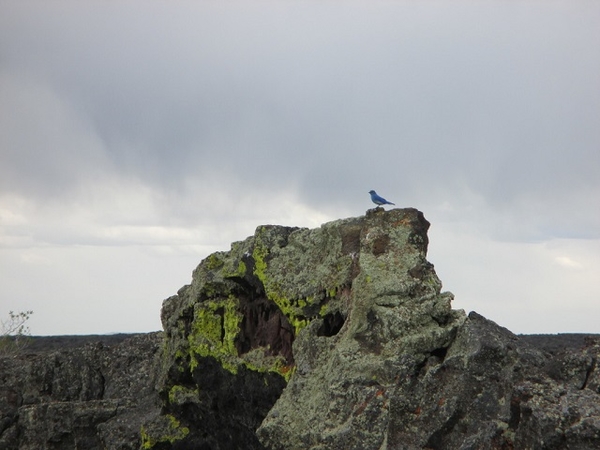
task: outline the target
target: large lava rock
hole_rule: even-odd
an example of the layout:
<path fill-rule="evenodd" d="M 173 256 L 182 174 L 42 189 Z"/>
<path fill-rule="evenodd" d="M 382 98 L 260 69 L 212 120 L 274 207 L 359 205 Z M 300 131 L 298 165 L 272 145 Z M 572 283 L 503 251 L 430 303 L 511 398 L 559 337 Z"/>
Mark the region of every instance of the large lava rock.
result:
<path fill-rule="evenodd" d="M 253 236 L 232 244 L 230 251 L 211 254 L 194 271 L 192 282 L 162 304 L 163 333 L 140 335 L 111 345 L 93 339 L 91 344 L 54 350 L 0 358 L 0 449 L 169 449 L 230 450 L 299 449 L 330 450 L 453 449 L 600 449 L 600 340 L 589 338 L 583 347 L 565 349 L 564 338 L 522 338 L 476 314 L 451 309 L 452 294 L 441 292 L 441 283 L 426 258 L 428 223 L 417 209 L 375 209 L 361 217 L 335 221 L 312 230 L 277 226 L 259 226 Z"/>
<path fill-rule="evenodd" d="M 415 209 L 385 211 L 378 207 L 362 217 L 336 221 L 313 230 L 273 226 L 259 226 L 254 236 L 232 245 L 231 251 L 212 254 L 196 268 L 191 284 L 163 303 L 162 317 L 166 338 L 159 386 L 163 403 L 163 415 L 144 426 L 146 447 L 186 449 L 383 449 L 600 448 L 600 404 L 597 362 L 599 346 L 592 342 L 579 352 L 560 355 L 544 354 L 513 334 L 480 316 L 451 309 L 452 294 L 441 291 L 441 283 L 426 258 L 428 221 Z"/>

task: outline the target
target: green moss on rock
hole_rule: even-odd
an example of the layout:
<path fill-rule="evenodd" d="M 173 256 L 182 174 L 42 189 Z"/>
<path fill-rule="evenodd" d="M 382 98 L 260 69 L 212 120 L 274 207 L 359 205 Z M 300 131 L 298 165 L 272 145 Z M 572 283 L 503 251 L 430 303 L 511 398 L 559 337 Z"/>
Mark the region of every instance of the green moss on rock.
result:
<path fill-rule="evenodd" d="M 286 317 L 294 329 L 295 336 L 311 322 L 306 316 L 304 308 L 315 303 L 317 298 L 313 296 L 298 296 L 295 298 L 291 295 L 287 294 L 281 286 L 281 282 L 274 275 L 269 269 L 268 260 L 271 253 L 261 238 L 268 229 L 264 227 L 258 227 L 254 245 L 254 249 L 252 255 L 254 262 L 254 274 L 260 281 L 264 288 L 267 298 L 275 303 Z M 290 269 L 297 269 L 300 267 L 293 268 L 290 263 Z"/>
<path fill-rule="evenodd" d="M 238 309 L 238 301 L 235 297 L 231 296 L 225 299 L 215 300 L 209 300 L 195 305 L 191 331 L 188 337 L 189 348 L 191 359 L 190 363 L 192 371 L 197 364 L 195 356 L 206 357 L 211 356 L 218 360 L 224 368 L 234 374 L 237 373 L 238 363 L 237 352 L 234 341 L 239 332 L 239 325 L 243 317 Z"/>
<path fill-rule="evenodd" d="M 151 431 L 142 425 L 140 432 L 141 440 L 141 448 L 145 450 L 153 449 L 158 444 L 168 443 L 172 444 L 185 438 L 189 433 L 189 427 L 182 427 L 180 423 L 173 415 L 167 414 L 168 415 L 160 416 Z"/>
<path fill-rule="evenodd" d="M 222 258 L 222 254 L 219 252 L 209 255 L 206 259 L 206 265 L 207 269 L 212 270 L 216 270 L 222 267 L 224 263 Z"/>
<path fill-rule="evenodd" d="M 169 391 L 168 396 L 170 404 L 175 405 L 181 405 L 187 403 L 196 401 L 198 398 L 199 390 L 198 388 L 194 389 L 179 385 L 174 385 Z"/>

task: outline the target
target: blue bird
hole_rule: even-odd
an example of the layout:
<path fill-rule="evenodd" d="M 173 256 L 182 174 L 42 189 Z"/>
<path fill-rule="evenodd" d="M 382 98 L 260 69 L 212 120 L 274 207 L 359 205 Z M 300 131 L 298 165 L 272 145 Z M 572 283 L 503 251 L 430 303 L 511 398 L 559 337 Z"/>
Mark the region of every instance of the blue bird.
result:
<path fill-rule="evenodd" d="M 373 190 L 372 190 L 368 192 L 371 196 L 371 200 L 377 205 L 383 205 L 387 204 L 391 205 L 395 205 L 394 203 L 390 202 L 385 199 L 381 197 Z"/>

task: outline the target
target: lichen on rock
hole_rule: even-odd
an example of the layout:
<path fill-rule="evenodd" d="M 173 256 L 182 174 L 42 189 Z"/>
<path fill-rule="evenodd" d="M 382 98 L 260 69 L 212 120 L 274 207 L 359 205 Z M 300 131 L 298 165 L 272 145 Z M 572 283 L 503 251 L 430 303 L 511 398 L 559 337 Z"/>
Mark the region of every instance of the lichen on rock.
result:
<path fill-rule="evenodd" d="M 325 318 L 316 319 L 298 335 L 293 347 L 297 370 L 286 389 L 257 432 L 262 443 L 269 448 L 360 448 L 380 448 L 384 443 L 390 418 L 391 394 L 395 391 L 399 377 L 410 376 L 414 366 L 421 364 L 433 354 L 449 346 L 465 318 L 463 311 L 453 311 L 450 306 L 451 294 L 441 292 L 441 284 L 430 263 L 426 261 L 428 223 L 420 212 L 411 209 L 386 211 L 374 209 L 358 221 L 360 226 L 355 229 L 351 255 L 349 255 L 347 272 L 355 275 L 348 287 L 344 301 L 335 308 L 341 314 L 344 324 L 333 333 L 323 334 L 319 332 L 325 324 Z M 343 229 L 344 222 L 336 224 Z"/>
<path fill-rule="evenodd" d="M 7 450 L 48 448 L 125 449 L 298 450 L 503 449 L 600 449 L 600 338 L 578 339 L 578 344 L 554 347 L 533 347 L 525 337 L 519 337 L 472 311 L 469 315 L 451 308 L 452 294 L 445 291 L 426 255 L 428 222 L 418 210 L 374 208 L 364 216 L 334 221 L 313 229 L 263 225 L 252 236 L 232 244 L 230 250 L 211 254 L 194 269 L 191 283 L 163 302 L 161 316 L 164 332 L 135 336 L 109 348 L 100 343 L 42 354 L 0 358 L 0 447 Z"/>
<path fill-rule="evenodd" d="M 232 244 L 230 252 L 217 252 L 207 257 L 194 271 L 192 282 L 163 303 L 162 317 L 166 338 L 162 382 L 166 411 L 177 416 L 181 405 L 173 401 L 172 391 L 198 392 L 197 397 L 186 395 L 187 408 L 196 408 L 199 415 L 209 415 L 208 406 L 202 396 L 207 387 L 198 383 L 201 369 L 209 365 L 235 379 L 245 376 L 262 377 L 274 402 L 287 382 L 291 384 L 277 405 L 281 409 L 287 395 L 301 384 L 311 405 L 317 397 L 329 401 L 336 396 L 335 385 L 346 391 L 345 383 L 332 377 L 341 370 L 357 379 L 349 390 L 357 399 L 368 398 L 375 392 L 377 399 L 383 398 L 378 389 L 394 379 L 387 367 L 395 362 L 402 347 L 420 353 L 424 359 L 434 350 L 448 344 L 465 314 L 450 309 L 451 294 L 440 294 L 441 284 L 426 258 L 428 223 L 419 211 L 412 209 L 389 211 L 376 208 L 363 217 L 333 221 L 313 230 L 267 225 L 258 227 L 253 237 Z M 333 436 L 330 426 L 318 415 L 306 415 L 306 400 L 296 398 L 296 404 L 284 416 L 310 427 L 311 432 Z M 266 419 L 259 434 L 267 442 L 268 430 L 282 421 Z M 253 416 L 258 426 L 272 405 Z M 321 371 L 323 380 L 304 386 L 317 371 Z M 272 377 L 279 378 L 279 392 L 272 391 Z M 340 411 L 340 427 L 349 419 Z M 200 439 L 192 433 L 187 440 Z"/>
<path fill-rule="evenodd" d="M 189 433 L 189 428 L 185 427 L 182 427 L 180 423 L 174 416 L 168 414 L 163 416 L 157 416 L 152 424 L 152 433 L 148 432 L 147 428 L 148 424 L 141 427 L 141 450 L 147 450 L 157 448 L 157 446 L 164 446 L 167 444 L 173 444 L 185 438 Z"/>
<path fill-rule="evenodd" d="M 249 238 L 232 244 L 230 251 L 211 254 L 194 270 L 192 283 L 164 302 L 161 314 L 165 335 L 159 381 L 163 415 L 170 415 L 187 434 L 179 433 L 171 448 L 251 449 L 374 450 L 422 448 L 479 448 L 486 449 L 537 448 L 591 448 L 600 443 L 598 396 L 598 345 L 583 353 L 554 360 L 521 342 L 515 335 L 475 313 L 467 314 L 450 306 L 454 295 L 443 290 L 432 264 L 426 260 L 429 224 L 418 210 L 374 208 L 361 217 L 338 220 L 313 229 L 263 225 Z M 146 445 L 171 449 L 160 426 L 144 428 Z"/>

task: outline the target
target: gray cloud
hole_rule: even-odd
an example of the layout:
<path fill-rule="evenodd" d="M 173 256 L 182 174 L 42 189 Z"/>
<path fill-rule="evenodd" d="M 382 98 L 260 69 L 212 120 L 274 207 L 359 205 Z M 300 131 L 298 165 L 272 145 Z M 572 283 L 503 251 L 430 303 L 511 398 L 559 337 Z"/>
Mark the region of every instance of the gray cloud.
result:
<path fill-rule="evenodd" d="M 29 22 L 32 28 L 12 32 L 12 59 L 39 74 L 90 123 L 117 167 L 156 182 L 202 173 L 202 168 L 227 166 L 249 180 L 267 171 L 274 182 L 308 178 L 307 194 L 312 201 L 319 201 L 309 186 L 324 190 L 339 166 L 355 172 L 375 172 L 374 178 L 399 178 L 402 191 L 426 177 L 446 183 L 460 176 L 495 204 L 510 201 L 526 190 L 557 192 L 574 185 L 595 182 L 599 167 L 597 152 L 600 89 L 592 78 L 600 63 L 591 43 L 597 35 L 583 5 L 562 11 L 535 10 L 530 7 L 414 5 L 401 3 L 386 10 L 356 4 L 354 13 L 329 6 L 236 6 L 240 11 L 203 4 L 176 11 L 157 4 L 143 13 L 135 6 L 82 5 L 58 14 L 50 5 L 39 9 L 50 20 Z M 537 15 L 535 25 L 521 10 Z"/>
<path fill-rule="evenodd" d="M 72 110 L 69 118 L 95 134 L 113 167 L 153 183 L 171 184 L 224 166 L 248 183 L 268 181 L 283 188 L 291 180 L 301 184 L 306 200 L 319 203 L 324 189 L 339 202 L 351 179 L 392 180 L 400 193 L 411 192 L 419 201 L 432 185 L 463 182 L 498 209 L 508 209 L 525 194 L 541 198 L 598 186 L 600 89 L 593 76 L 600 70 L 600 59 L 591 44 L 598 35 L 593 19 L 598 9 L 584 3 L 555 9 L 508 5 L 414 5 L 402 2 L 384 9 L 357 4 L 345 10 L 329 5 L 237 5 L 233 8 L 204 4 L 174 10 L 158 3 L 142 12 L 136 3 L 119 6 L 93 3 L 62 8 L 40 4 L 36 9 L 13 5 L 8 11 L 2 49 L 4 65 L 14 77 L 25 71 L 53 96 Z M 29 156 L 18 146 L 14 150 L 36 176 L 66 183 L 71 177 L 63 172 L 68 166 L 75 171 L 88 160 L 85 146 L 70 148 L 57 141 L 55 148 L 29 143 Z M 31 131 L 52 126 L 54 105 L 45 105 L 37 98 L 38 115 L 25 122 Z M 47 170 L 35 170 L 35 159 Z M 16 129 L 21 137 L 30 133 Z"/>
<path fill-rule="evenodd" d="M 303 216 L 308 224 L 345 215 L 360 215 L 369 207 L 367 191 L 374 188 L 400 205 L 420 207 L 435 225 L 471 232 L 499 242 L 541 242 L 557 239 L 600 239 L 600 152 L 600 83 L 600 57 L 593 43 L 600 41 L 600 7 L 591 1 L 572 4 L 438 2 L 348 3 L 322 2 L 190 3 L 174 6 L 159 2 L 63 2 L 2 2 L 0 12 L 0 210 L 11 224 L 3 227 L 9 241 L 126 245 L 132 226 L 145 227 L 135 245 L 149 242 L 215 245 L 266 221 L 294 221 Z M 13 237 L 27 234 L 29 241 Z"/>

